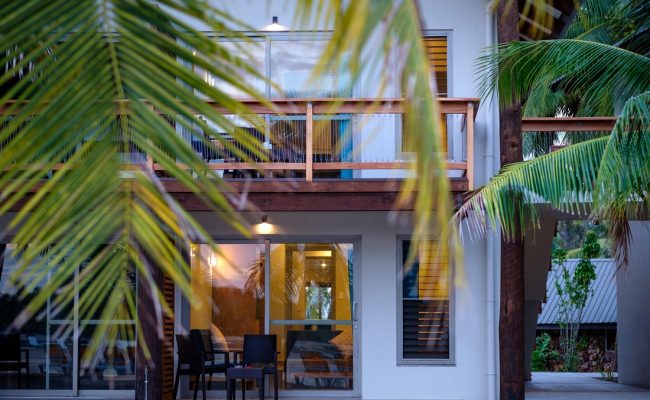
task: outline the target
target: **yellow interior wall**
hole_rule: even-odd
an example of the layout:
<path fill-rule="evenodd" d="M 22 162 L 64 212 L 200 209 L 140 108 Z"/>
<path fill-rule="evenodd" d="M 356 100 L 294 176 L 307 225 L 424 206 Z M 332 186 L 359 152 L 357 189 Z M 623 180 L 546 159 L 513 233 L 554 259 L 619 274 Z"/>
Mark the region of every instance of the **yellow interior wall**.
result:
<path fill-rule="evenodd" d="M 286 290 L 286 245 L 281 244 L 276 246 L 272 246 L 270 256 L 270 319 L 285 319 L 285 308 L 290 306 L 290 300 L 287 295 Z M 279 353 L 278 358 L 283 361 L 286 357 L 285 353 L 286 345 L 286 333 L 289 327 L 282 325 L 271 325 L 271 334 L 278 335 L 278 349 Z"/>
<path fill-rule="evenodd" d="M 334 296 L 335 310 L 334 319 L 341 320 L 351 319 L 351 305 L 349 287 L 349 276 L 347 255 L 335 250 L 334 255 L 334 260 L 336 268 L 335 273 L 335 291 Z"/>
<path fill-rule="evenodd" d="M 304 254 L 299 251 L 291 251 L 292 263 L 292 277 L 297 296 L 297 301 L 292 305 L 290 313 L 292 319 L 296 320 L 305 318 L 305 283 L 304 279 L 305 273 L 305 267 L 303 258 Z"/>
<path fill-rule="evenodd" d="M 191 250 L 191 285 L 193 293 L 198 302 L 190 306 L 190 329 L 209 329 L 211 325 L 211 308 L 212 290 L 211 283 L 212 279 L 211 268 L 207 262 L 209 249 L 205 246 L 199 245 L 192 245 Z"/>
<path fill-rule="evenodd" d="M 285 292 L 286 272 L 286 246 L 284 245 L 273 246 L 270 255 L 270 264 L 271 268 L 270 285 L 270 319 L 285 319 L 285 303 L 289 300 Z"/>

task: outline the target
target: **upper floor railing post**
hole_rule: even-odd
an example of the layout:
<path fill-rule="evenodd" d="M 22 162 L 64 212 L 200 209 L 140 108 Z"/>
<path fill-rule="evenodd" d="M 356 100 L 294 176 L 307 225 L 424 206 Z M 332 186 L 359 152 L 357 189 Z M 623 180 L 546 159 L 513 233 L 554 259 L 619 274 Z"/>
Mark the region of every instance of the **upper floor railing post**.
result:
<path fill-rule="evenodd" d="M 474 187 L 474 116 L 474 103 L 471 101 L 467 103 L 466 122 L 467 144 L 467 170 L 466 174 L 468 182 L 468 187 L 471 191 Z"/>
<path fill-rule="evenodd" d="M 306 107 L 306 119 L 305 156 L 306 167 L 305 174 L 307 181 L 313 181 L 313 104 L 309 102 Z"/>

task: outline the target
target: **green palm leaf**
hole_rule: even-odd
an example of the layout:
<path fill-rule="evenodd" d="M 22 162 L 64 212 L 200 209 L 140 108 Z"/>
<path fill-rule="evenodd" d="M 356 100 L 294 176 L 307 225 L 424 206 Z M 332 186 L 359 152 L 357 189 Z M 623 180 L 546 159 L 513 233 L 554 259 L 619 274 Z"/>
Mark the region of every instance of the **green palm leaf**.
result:
<path fill-rule="evenodd" d="M 363 0 L 351 2 L 308 0 L 298 14 L 298 20 L 305 22 L 320 16 L 333 23 L 333 35 L 323 56 L 324 60 L 315 74 L 328 70 L 337 71 L 343 66 L 349 68 L 353 82 L 362 79 L 363 68 L 370 65 L 381 70 L 395 53 L 399 55 L 398 77 L 400 81 L 401 94 L 404 99 L 404 130 L 413 133 L 413 143 L 417 153 L 416 161 L 409 179 L 404 182 L 397 207 L 412 206 L 417 217 L 414 221 L 413 240 L 417 241 L 433 235 L 442 235 L 444 241 L 448 233 L 445 228 L 451 216 L 449 196 L 449 182 L 447 178 L 438 106 L 435 100 L 435 84 L 432 80 L 422 40 L 417 5 L 413 0 L 397 2 L 386 0 Z M 378 93 L 382 93 L 388 82 L 363 82 L 378 86 Z M 410 249 L 413 257 L 418 246 L 414 245 Z M 368 74 L 388 78 L 387 74 Z M 357 56 L 363 54 L 368 56 L 364 58 Z M 436 231 L 435 227 L 443 227 Z"/>
<path fill-rule="evenodd" d="M 514 42 L 499 46 L 498 52 L 481 57 L 477 62 L 477 69 L 480 73 L 480 92 L 482 99 L 490 95 L 494 90 L 498 92 L 501 104 L 526 101 L 534 88 L 538 91 L 562 91 L 578 100 L 576 115 L 612 115 L 615 105 L 622 105 L 629 98 L 644 92 L 650 88 L 650 59 L 642 55 L 613 45 L 573 39 L 554 40 L 531 42 Z M 537 93 L 535 99 L 545 98 L 552 99 L 553 95 Z M 548 110 L 549 99 L 542 105 L 537 107 Z"/>
<path fill-rule="evenodd" d="M 28 0 L 0 5 L 0 64 L 7 65 L 7 72 L 0 76 L 0 105 L 5 112 L 0 117 L 0 197 L 0 215 L 11 213 L 11 227 L 20 263 L 12 281 L 30 303 L 14 323 L 18 325 L 39 314 L 48 300 L 59 318 L 71 318 L 75 302 L 75 286 L 81 289 L 78 304 L 79 319 L 136 319 L 138 336 L 143 333 L 136 312 L 135 275 L 141 287 L 150 287 L 156 309 L 151 312 L 159 321 L 169 310 L 151 270 L 156 267 L 171 277 L 193 304 L 199 301 L 191 295 L 189 266 L 177 250 L 192 241 L 216 246 L 207 231 L 169 195 L 151 167 L 151 161 L 165 168 L 166 174 L 184 185 L 243 235 L 248 235 L 248 226 L 230 205 L 228 185 L 209 169 L 179 132 L 191 134 L 208 148 L 217 149 L 202 133 L 209 131 L 208 120 L 236 139 L 237 146 L 226 140 L 222 145 L 243 159 L 265 157 L 254 138 L 204 100 L 211 100 L 228 113 L 245 117 L 253 114 L 246 106 L 223 91 L 206 83 L 193 67 L 199 68 L 256 100 L 266 101 L 246 84 L 248 75 L 264 78 L 248 63 L 243 45 L 239 56 L 192 26 L 206 26 L 218 36 L 247 44 L 252 40 L 240 32 L 253 30 L 219 9 L 197 0 L 165 0 L 157 5 L 134 0 L 50 1 Z M 297 15 L 307 19 L 321 15 L 336 27 L 321 68 L 350 68 L 354 80 L 361 79 L 361 57 L 343 58 L 342 54 L 368 54 L 366 61 L 381 69 L 388 54 L 397 49 L 403 62 L 400 72 L 407 128 L 413 132 L 418 153 L 415 171 L 419 179 L 407 179 L 399 205 L 413 203 L 417 213 L 415 239 L 429 235 L 435 226 L 445 226 L 449 218 L 449 188 L 441 149 L 439 115 L 430 86 L 430 75 L 420 35 L 415 1 L 306 2 L 300 4 Z M 101 354 L 97 347 L 117 336 L 125 328 L 108 324 L 96 326 L 86 355 Z M 251 126 L 257 126 L 256 118 L 249 117 Z"/>
<path fill-rule="evenodd" d="M 538 207 L 548 206 L 562 211 L 610 221 L 610 233 L 618 258 L 625 264 L 630 240 L 628 219 L 646 217 L 649 209 L 648 197 L 650 182 L 650 91 L 628 100 L 611 134 L 579 143 L 522 163 L 511 164 L 505 167 L 483 187 L 478 189 L 453 217 L 457 225 L 466 220 L 473 226 L 472 231 L 483 234 L 486 225 L 500 226 L 506 238 L 512 239 L 517 232 L 523 232 L 526 221 L 536 221 Z M 514 201 L 520 194 L 523 201 Z"/>
<path fill-rule="evenodd" d="M 252 115 L 246 106 L 206 83 L 190 66 L 195 65 L 262 102 L 264 98 L 246 85 L 242 73 L 256 73 L 246 61 L 226 51 L 219 43 L 196 31 L 170 13 L 199 19 L 225 36 L 250 41 L 227 26 L 243 29 L 234 19 L 210 7 L 192 2 L 165 2 L 166 13 L 150 2 L 108 1 L 50 2 L 26 1 L 2 7 L 0 49 L 3 64 L 11 67 L 0 78 L 0 85 L 12 84 L 0 99 L 6 111 L 1 118 L 0 187 L 2 215 L 20 206 L 10 222 L 21 261 L 13 281 L 25 297 L 36 293 L 16 322 L 17 326 L 40 312 L 49 298 L 59 318 L 71 318 L 75 284 L 81 288 L 79 308 L 80 319 L 135 319 L 135 270 L 159 302 L 158 318 L 169 308 L 152 278 L 152 263 L 172 278 L 190 300 L 189 265 L 178 257 L 178 245 L 185 246 L 190 240 L 215 245 L 209 233 L 167 194 L 146 159 L 164 165 L 168 174 L 190 189 L 244 235 L 249 234 L 246 225 L 229 204 L 225 185 L 214 172 L 206 169 L 202 160 L 176 130 L 184 129 L 202 138 L 201 132 L 210 129 L 197 113 L 221 126 L 243 146 L 232 151 L 249 151 L 262 157 L 251 136 L 238 128 L 195 93 L 200 93 L 233 114 Z M 95 328 L 87 356 L 95 353 L 102 340 L 119 332 L 108 324 Z M 177 162 L 182 161 L 189 169 L 180 168 Z M 130 157 L 129 172 L 123 168 Z M 50 172 L 63 162 L 63 168 Z M 74 272 L 82 264 L 79 276 Z"/>

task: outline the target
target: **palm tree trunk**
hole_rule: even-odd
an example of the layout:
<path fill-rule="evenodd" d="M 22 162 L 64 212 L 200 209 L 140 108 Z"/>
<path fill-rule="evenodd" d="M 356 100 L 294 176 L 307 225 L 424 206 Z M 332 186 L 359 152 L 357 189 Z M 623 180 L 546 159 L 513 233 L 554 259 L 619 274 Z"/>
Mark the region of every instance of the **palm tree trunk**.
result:
<path fill-rule="evenodd" d="M 500 373 L 500 400 L 517 400 L 524 399 L 524 280 L 524 244 L 518 231 L 512 242 L 507 242 L 502 239 L 501 246 L 501 279 L 499 337 Z M 500 112 L 500 156 L 501 166 L 516 162 L 522 161 L 521 104 L 511 104 L 506 106 L 502 106 Z M 502 0 L 497 9 L 497 34 L 499 44 L 518 40 L 519 36 L 518 27 L 518 11 L 516 2 Z"/>

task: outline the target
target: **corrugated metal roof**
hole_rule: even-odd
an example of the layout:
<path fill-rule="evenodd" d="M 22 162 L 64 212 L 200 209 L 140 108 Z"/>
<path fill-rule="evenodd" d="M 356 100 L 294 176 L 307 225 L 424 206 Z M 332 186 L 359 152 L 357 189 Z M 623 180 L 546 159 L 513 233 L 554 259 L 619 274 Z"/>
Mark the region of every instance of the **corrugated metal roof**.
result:
<path fill-rule="evenodd" d="M 617 319 L 617 306 L 616 302 L 617 292 L 615 274 L 616 268 L 612 259 L 594 259 L 592 261 L 595 266 L 596 272 L 596 278 L 591 286 L 592 293 L 587 300 L 581 323 L 586 324 L 597 324 L 616 323 Z M 557 265 L 553 265 L 553 271 L 549 273 L 546 285 L 547 295 L 547 301 L 542 307 L 542 311 L 538 317 L 537 323 L 545 325 L 557 324 L 559 319 L 559 298 L 555 286 L 555 279 L 558 274 L 559 269 Z M 570 273 L 572 273 L 580 259 L 568 259 L 566 265 Z"/>

